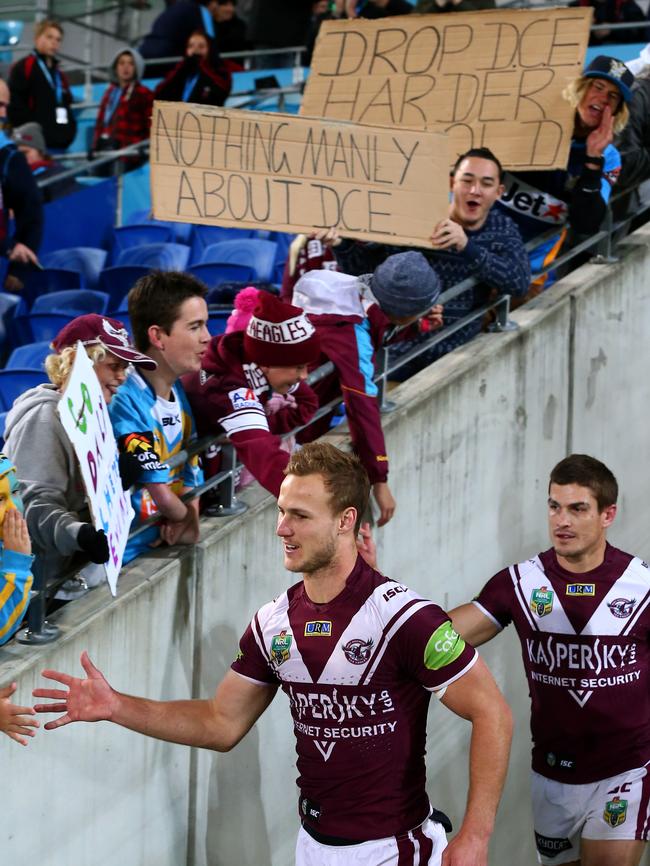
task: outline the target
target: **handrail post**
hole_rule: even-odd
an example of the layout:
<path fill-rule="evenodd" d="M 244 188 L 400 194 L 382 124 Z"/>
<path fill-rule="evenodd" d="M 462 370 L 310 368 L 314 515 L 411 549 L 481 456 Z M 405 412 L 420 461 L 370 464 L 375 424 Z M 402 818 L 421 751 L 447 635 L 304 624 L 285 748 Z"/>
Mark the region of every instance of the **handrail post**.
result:
<path fill-rule="evenodd" d="M 608 203 L 602 228 L 607 234 L 598 245 L 596 253 L 591 259 L 592 263 L 601 264 L 612 264 L 618 262 L 619 258 L 613 252 L 613 216 L 611 207 Z"/>
<path fill-rule="evenodd" d="M 378 395 L 379 407 L 381 414 L 388 414 L 394 411 L 397 407 L 396 403 L 387 399 L 386 395 L 387 389 L 387 380 L 386 371 L 388 367 L 389 357 L 389 348 L 383 345 L 376 354 L 377 359 L 376 364 L 376 383 L 378 390 Z"/>
<path fill-rule="evenodd" d="M 498 333 L 518 330 L 519 326 L 517 323 L 509 318 L 510 310 L 510 295 L 504 294 L 496 303 L 494 308 L 496 314 L 496 318 L 494 322 L 488 326 L 488 331 L 492 333 Z"/>
<path fill-rule="evenodd" d="M 17 632 L 16 639 L 19 643 L 36 645 L 50 643 L 59 637 L 60 629 L 56 626 L 49 623 L 45 618 L 47 598 L 47 580 L 41 561 L 38 556 L 34 560 L 32 568 L 33 579 L 33 585 L 30 602 L 27 613 L 27 627 Z"/>
<path fill-rule="evenodd" d="M 208 516 L 217 517 L 233 516 L 244 512 L 249 508 L 245 503 L 237 499 L 235 491 L 238 474 L 236 470 L 237 466 L 236 450 L 230 442 L 221 445 L 221 471 L 229 473 L 229 477 L 218 485 L 217 492 L 217 503 L 205 509 L 204 514 Z"/>

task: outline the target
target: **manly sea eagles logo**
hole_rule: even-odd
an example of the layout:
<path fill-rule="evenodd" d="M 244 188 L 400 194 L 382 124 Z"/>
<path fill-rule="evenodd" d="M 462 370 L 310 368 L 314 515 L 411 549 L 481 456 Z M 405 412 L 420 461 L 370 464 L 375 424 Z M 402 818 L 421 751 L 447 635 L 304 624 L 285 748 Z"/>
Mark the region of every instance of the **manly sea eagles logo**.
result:
<path fill-rule="evenodd" d="M 613 615 L 618 618 L 628 618 L 631 614 L 636 603 L 636 599 L 617 598 L 607 604 L 608 607 Z"/>
<path fill-rule="evenodd" d="M 372 639 L 365 641 L 358 639 L 351 639 L 347 644 L 342 645 L 342 649 L 348 661 L 357 665 L 365 664 L 369 660 L 374 643 Z"/>

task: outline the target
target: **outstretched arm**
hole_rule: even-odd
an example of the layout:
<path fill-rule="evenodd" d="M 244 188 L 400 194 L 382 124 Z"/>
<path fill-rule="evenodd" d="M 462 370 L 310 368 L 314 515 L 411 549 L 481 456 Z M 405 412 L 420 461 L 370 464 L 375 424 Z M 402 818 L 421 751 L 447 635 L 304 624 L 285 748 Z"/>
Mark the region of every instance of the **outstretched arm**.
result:
<path fill-rule="evenodd" d="M 218 751 L 228 751 L 240 741 L 270 704 L 276 692 L 275 688 L 256 684 L 229 671 L 219 685 L 213 698 L 204 700 L 157 701 L 121 694 L 112 688 L 84 651 L 80 660 L 88 678 L 80 679 L 58 671 L 45 670 L 42 675 L 63 685 L 68 689 L 34 689 L 34 697 L 54 699 L 52 704 L 35 704 L 34 710 L 39 713 L 59 712 L 64 714 L 45 725 L 45 730 L 52 730 L 76 721 L 92 722 L 106 720 L 154 738 L 186 745 L 209 748 Z"/>
<path fill-rule="evenodd" d="M 447 613 L 452 621 L 454 629 L 465 640 L 473 646 L 477 647 L 491 639 L 501 630 L 492 619 L 484 614 L 478 606 L 470 602 L 459 606 Z"/>
<path fill-rule="evenodd" d="M 469 790 L 465 815 L 460 829 L 443 853 L 442 866 L 488 866 L 488 844 L 493 829 L 495 817 L 506 775 L 513 726 L 511 712 L 485 663 L 480 658 L 468 672 L 447 687 L 441 702 L 449 709 L 472 723 L 469 766 Z"/>

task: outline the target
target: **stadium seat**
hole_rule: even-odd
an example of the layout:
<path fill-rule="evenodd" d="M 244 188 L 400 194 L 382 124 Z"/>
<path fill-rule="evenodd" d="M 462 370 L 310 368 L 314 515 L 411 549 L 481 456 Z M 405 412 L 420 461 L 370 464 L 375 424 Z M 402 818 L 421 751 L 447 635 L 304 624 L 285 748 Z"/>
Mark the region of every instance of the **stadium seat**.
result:
<path fill-rule="evenodd" d="M 73 312 L 68 313 L 55 312 L 31 313 L 26 316 L 17 318 L 16 322 L 21 328 L 21 333 L 30 338 L 22 341 L 23 343 L 38 342 L 46 341 L 51 342 L 65 325 L 76 317 L 79 313 Z"/>
<path fill-rule="evenodd" d="M 4 431 L 7 412 L 3 411 L 4 412 L 0 412 L 0 448 L 4 449 Z"/>
<path fill-rule="evenodd" d="M 174 270 L 184 270 L 188 262 L 190 249 L 187 245 L 172 243 L 149 243 L 123 250 L 119 255 L 116 262 L 116 266 L 137 265 L 143 266 L 149 269 Z"/>
<path fill-rule="evenodd" d="M 77 271 L 81 274 L 81 286 L 92 289 L 97 287 L 100 273 L 106 262 L 107 253 L 104 249 L 82 246 L 56 250 L 45 254 L 40 261 L 43 267 L 49 269 L 53 268 Z"/>
<path fill-rule="evenodd" d="M 205 249 L 213 244 L 229 240 L 233 240 L 254 237 L 254 230 L 228 227 L 205 225 L 194 225 L 192 228 L 190 264 L 197 264 L 204 260 L 202 257 Z"/>
<path fill-rule="evenodd" d="M 106 268 L 101 272 L 99 285 L 100 290 L 109 295 L 109 309 L 117 309 L 120 305 L 130 289 L 138 279 L 150 272 L 150 268 L 142 265 L 126 265 L 124 266 L 115 266 Z"/>
<path fill-rule="evenodd" d="M 173 234 L 169 226 L 156 224 L 151 222 L 146 222 L 141 224 L 125 225 L 114 229 L 111 247 L 111 262 L 116 261 L 122 251 L 135 246 L 152 243 L 161 243 L 174 242 Z"/>
<path fill-rule="evenodd" d="M 53 352 L 48 341 L 42 341 L 19 346 L 13 350 L 5 366 L 6 369 L 43 369 L 44 361 L 47 356 Z"/>
<path fill-rule="evenodd" d="M 8 411 L 12 406 L 15 399 L 30 388 L 47 381 L 47 377 L 44 371 L 33 369 L 5 369 L 0 371 L 0 411 Z"/>
<path fill-rule="evenodd" d="M 45 268 L 41 270 L 32 270 L 27 273 L 24 280 L 25 287 L 22 294 L 27 304 L 31 305 L 36 297 L 46 293 L 69 290 L 81 289 L 83 277 L 81 271 L 64 268 Z"/>
<path fill-rule="evenodd" d="M 232 311 L 232 306 L 228 305 L 221 309 L 209 309 L 209 316 L 207 324 L 208 329 L 211 335 L 214 336 L 224 334 L 228 318 Z"/>
<path fill-rule="evenodd" d="M 81 289 L 49 293 L 36 298 L 29 314 L 40 313 L 60 313 L 76 315 L 81 315 L 91 313 L 105 314 L 109 306 L 109 296 L 106 292 L 83 289 Z"/>
<path fill-rule="evenodd" d="M 276 258 L 277 246 L 274 241 L 251 238 L 243 238 L 245 239 L 224 241 L 208 246 L 203 254 L 202 263 L 230 263 L 246 265 L 255 269 L 256 279 L 269 282 L 272 278 Z"/>
<path fill-rule="evenodd" d="M 247 265 L 228 263 L 205 263 L 193 265 L 188 268 L 188 273 L 190 273 L 202 281 L 211 289 L 218 288 L 223 282 L 236 282 L 249 283 L 255 281 L 256 275 L 255 269 Z"/>
<path fill-rule="evenodd" d="M 4 292 L 0 292 L 0 348 L 2 348 L 8 340 L 8 336 L 11 329 L 11 323 L 20 300 L 20 296 Z"/>

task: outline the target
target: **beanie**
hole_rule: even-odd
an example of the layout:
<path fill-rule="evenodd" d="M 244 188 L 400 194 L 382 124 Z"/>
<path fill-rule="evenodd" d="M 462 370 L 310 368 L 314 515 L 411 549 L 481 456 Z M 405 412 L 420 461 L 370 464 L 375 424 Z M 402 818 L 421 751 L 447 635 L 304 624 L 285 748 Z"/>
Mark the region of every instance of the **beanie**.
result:
<path fill-rule="evenodd" d="M 295 366 L 315 362 L 320 354 L 320 342 L 313 326 L 301 308 L 284 303 L 275 296 L 267 292 L 260 292 L 259 301 L 247 326 L 244 338 L 244 348 L 247 355 L 255 364 L 267 366 Z"/>
<path fill-rule="evenodd" d="M 390 256 L 376 268 L 370 281 L 370 288 L 379 305 L 385 314 L 390 317 L 405 318 L 422 314 L 430 309 L 436 303 L 441 291 L 441 284 L 439 276 L 421 252 L 408 251 Z"/>
<path fill-rule="evenodd" d="M 235 297 L 234 302 L 234 308 L 229 316 L 226 324 L 225 333 L 228 334 L 234 331 L 245 331 L 259 298 L 260 290 L 252 286 L 249 286 L 240 290 Z"/>

